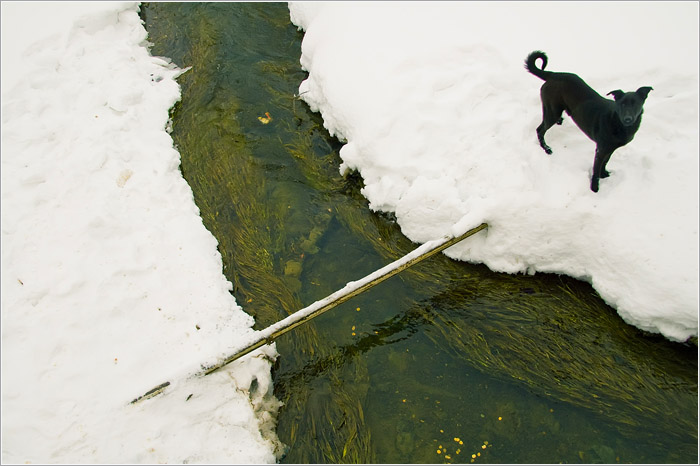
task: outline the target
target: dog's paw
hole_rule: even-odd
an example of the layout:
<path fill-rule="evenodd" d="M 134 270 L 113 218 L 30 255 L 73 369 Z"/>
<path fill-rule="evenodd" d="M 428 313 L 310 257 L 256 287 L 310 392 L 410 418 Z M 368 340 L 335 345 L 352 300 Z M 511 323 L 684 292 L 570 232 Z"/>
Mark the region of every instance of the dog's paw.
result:
<path fill-rule="evenodd" d="M 599 184 L 597 178 L 596 180 L 592 180 L 590 188 L 594 193 L 597 193 L 599 190 Z"/>
<path fill-rule="evenodd" d="M 551 155 L 553 153 L 552 149 L 548 146 L 544 147 L 543 146 L 544 151 L 549 155 Z"/>
<path fill-rule="evenodd" d="M 606 178 L 610 176 L 610 174 L 607 170 L 603 170 L 600 176 L 600 178 Z"/>

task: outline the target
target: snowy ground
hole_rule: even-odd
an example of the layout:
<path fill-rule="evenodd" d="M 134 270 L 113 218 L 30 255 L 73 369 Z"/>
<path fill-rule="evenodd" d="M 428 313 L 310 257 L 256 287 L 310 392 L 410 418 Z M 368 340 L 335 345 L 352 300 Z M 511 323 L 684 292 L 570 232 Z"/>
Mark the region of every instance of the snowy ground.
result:
<path fill-rule="evenodd" d="M 395 212 L 404 234 L 420 243 L 488 221 L 490 229 L 447 251 L 451 257 L 485 264 L 494 270 L 515 273 L 555 272 L 589 281 L 629 324 L 682 341 L 698 332 L 698 2 L 509 2 L 339 3 L 291 3 L 291 20 L 304 30 L 301 64 L 311 75 L 300 86 L 301 97 L 321 113 L 330 132 L 348 143 L 341 149 L 342 170 L 359 170 L 365 182 L 364 193 L 373 209 Z M 615 152 L 608 166 L 613 175 L 603 180 L 597 195 L 588 189 L 595 145 L 568 118 L 546 134 L 554 155 L 547 156 L 537 143 L 535 129 L 541 121 L 539 90 L 543 82 L 523 69 L 524 58 L 533 50 L 544 50 L 549 56 L 548 70 L 575 72 L 601 94 L 617 89 L 633 91 L 642 86 L 652 86 L 639 132 L 631 143 Z"/>
<path fill-rule="evenodd" d="M 274 347 L 266 347 L 206 378 L 191 378 L 201 363 L 211 364 L 253 334 L 252 319 L 234 303 L 213 236 L 204 228 L 190 190 L 179 171 L 179 157 L 166 130 L 169 108 L 181 97 L 175 78 L 181 71 L 150 55 L 142 43 L 147 37 L 134 4 L 97 3 L 2 3 L 2 462 L 77 463 L 111 462 L 118 463 L 165 462 L 274 463 L 277 447 L 273 418 L 279 404 L 271 395 L 270 358 L 276 357 Z M 132 406 L 128 402 L 166 380 L 173 383 L 163 395 Z"/>

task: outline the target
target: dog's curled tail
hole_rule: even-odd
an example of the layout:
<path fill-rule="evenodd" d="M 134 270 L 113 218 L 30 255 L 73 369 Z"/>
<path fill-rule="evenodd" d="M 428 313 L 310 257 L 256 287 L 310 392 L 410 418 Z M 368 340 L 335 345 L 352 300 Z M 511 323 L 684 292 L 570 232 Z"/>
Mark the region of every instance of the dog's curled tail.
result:
<path fill-rule="evenodd" d="M 552 72 L 543 70 L 546 68 L 548 61 L 547 55 L 541 51 L 534 51 L 530 53 L 525 61 L 525 67 L 529 72 L 542 79 L 546 81 L 550 77 Z M 542 69 L 536 67 L 536 62 L 538 59 L 542 59 Z"/>

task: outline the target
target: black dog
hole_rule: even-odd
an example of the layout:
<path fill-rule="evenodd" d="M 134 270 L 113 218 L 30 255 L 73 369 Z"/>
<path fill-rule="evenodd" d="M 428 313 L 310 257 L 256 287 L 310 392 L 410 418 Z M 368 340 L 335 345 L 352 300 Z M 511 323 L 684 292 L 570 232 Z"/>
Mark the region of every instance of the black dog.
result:
<path fill-rule="evenodd" d="M 614 101 L 602 97 L 578 76 L 570 73 L 544 71 L 548 61 L 545 53 L 540 51 L 531 52 L 525 62 L 526 70 L 545 81 L 540 90 L 543 112 L 543 120 L 536 130 L 539 143 L 548 155 L 553 151 L 544 141 L 545 132 L 555 124 L 563 124 L 562 112 L 566 111 L 582 131 L 597 144 L 591 182 L 591 190 L 597 193 L 599 186 L 599 179 L 609 177 L 606 166 L 613 152 L 631 141 L 640 126 L 644 102 L 653 87 L 641 87 L 635 92 L 612 91 L 607 94 L 614 96 Z M 542 59 L 542 68 L 538 69 L 536 65 L 536 59 Z"/>

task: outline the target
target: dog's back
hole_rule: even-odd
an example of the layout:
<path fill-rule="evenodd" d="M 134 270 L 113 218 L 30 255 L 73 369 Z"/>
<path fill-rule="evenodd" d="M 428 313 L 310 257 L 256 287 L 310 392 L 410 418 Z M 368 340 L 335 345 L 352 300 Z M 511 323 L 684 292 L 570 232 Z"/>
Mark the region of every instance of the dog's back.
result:
<path fill-rule="evenodd" d="M 571 73 L 546 71 L 547 57 L 545 53 L 540 51 L 534 51 L 527 58 L 525 62 L 526 70 L 545 81 L 541 88 L 541 100 L 548 105 L 553 113 L 559 114 L 564 110 L 576 121 L 576 113 L 582 113 L 576 110 L 582 110 L 585 114 L 585 110 L 579 109 L 581 105 L 585 107 L 601 105 L 605 106 L 610 102 L 585 83 L 578 75 Z M 536 63 L 537 59 L 542 59 L 542 69 L 537 68 Z M 591 136 L 585 128 L 581 128 L 589 137 Z"/>

